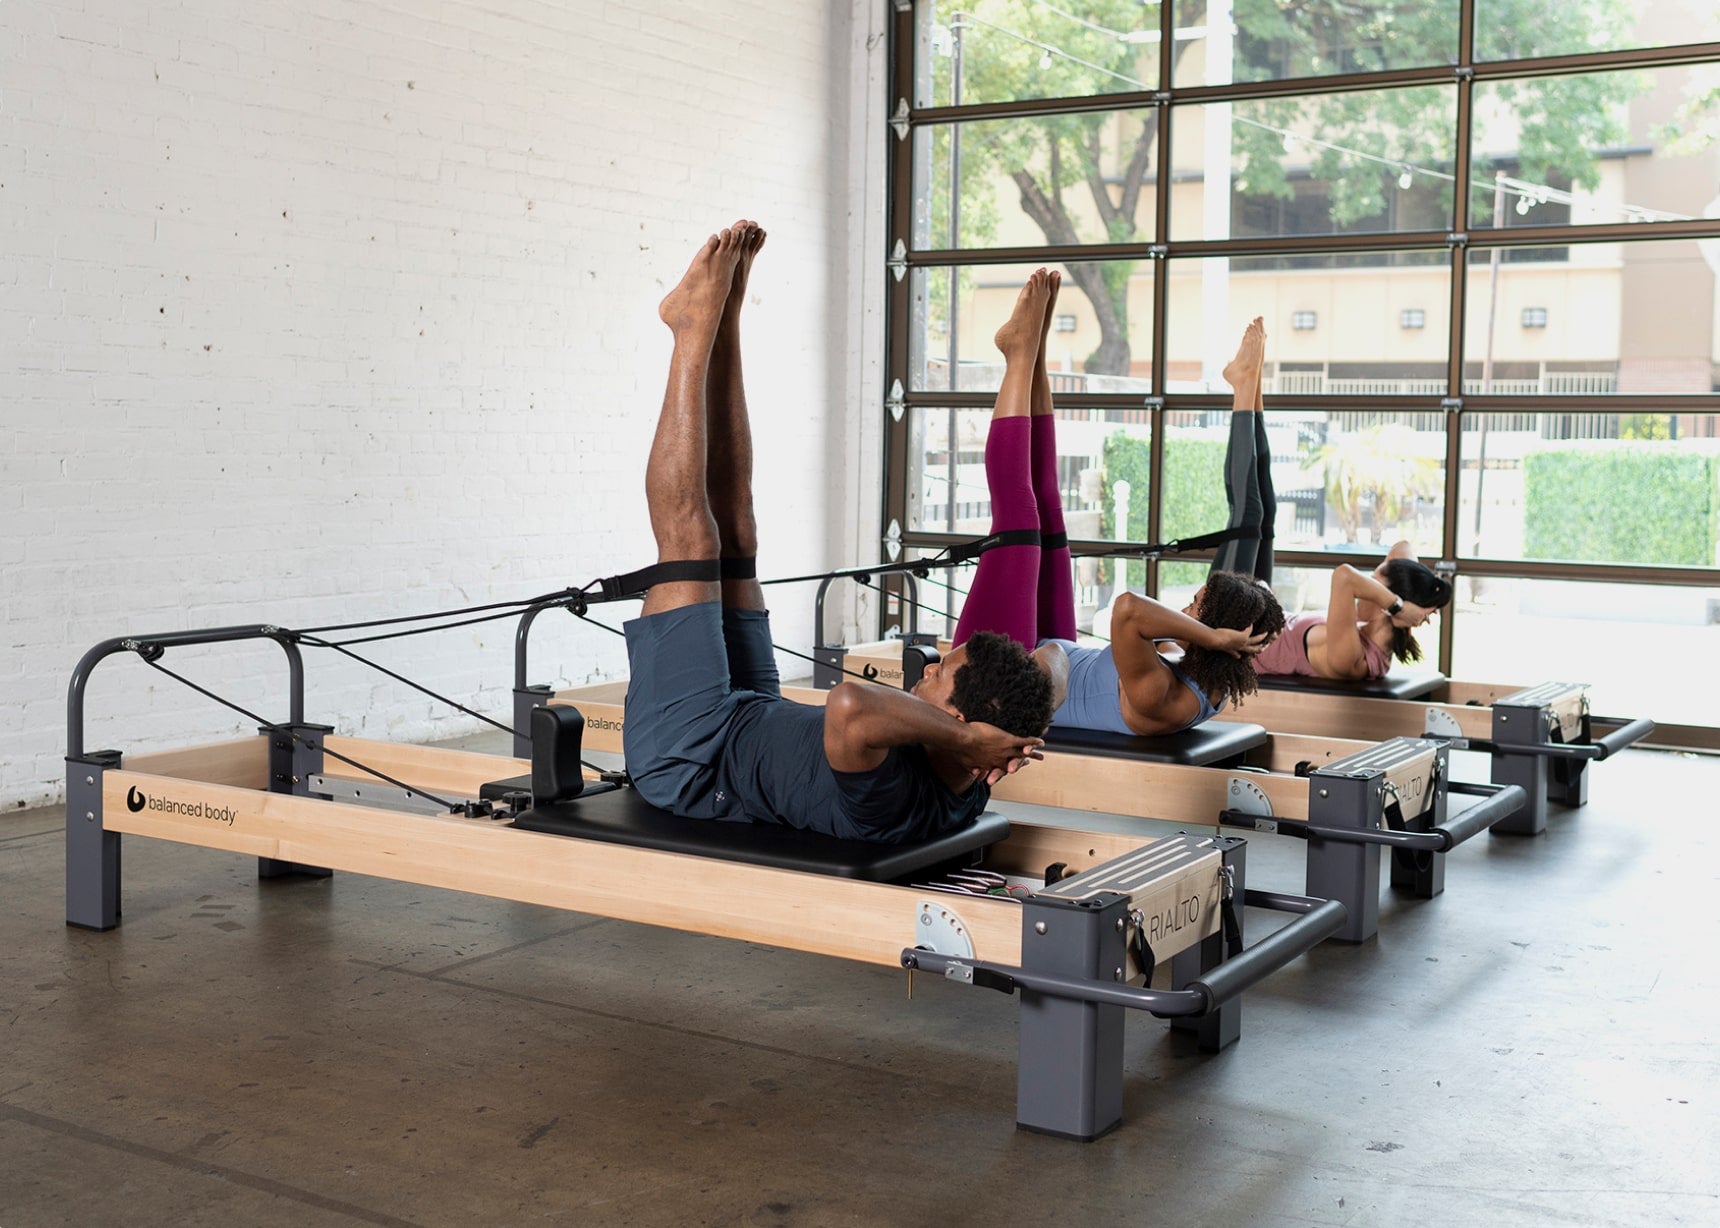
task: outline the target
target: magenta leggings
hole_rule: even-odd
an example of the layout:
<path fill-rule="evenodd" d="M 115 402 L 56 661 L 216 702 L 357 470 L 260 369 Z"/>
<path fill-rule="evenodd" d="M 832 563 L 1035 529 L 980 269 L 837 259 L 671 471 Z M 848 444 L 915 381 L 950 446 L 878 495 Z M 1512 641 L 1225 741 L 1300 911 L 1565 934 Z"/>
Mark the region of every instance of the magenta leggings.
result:
<path fill-rule="evenodd" d="M 1049 550 L 1030 545 L 996 547 L 982 554 L 953 640 L 958 646 L 980 630 L 1006 634 L 1031 651 L 1042 638 L 1075 639 L 1076 633 L 1071 555 L 1067 544 Z M 994 419 L 989 429 L 984 459 L 992 506 L 991 532 L 1036 527 L 1046 536 L 1066 531 L 1058 483 L 1054 417 L 1048 415 Z"/>

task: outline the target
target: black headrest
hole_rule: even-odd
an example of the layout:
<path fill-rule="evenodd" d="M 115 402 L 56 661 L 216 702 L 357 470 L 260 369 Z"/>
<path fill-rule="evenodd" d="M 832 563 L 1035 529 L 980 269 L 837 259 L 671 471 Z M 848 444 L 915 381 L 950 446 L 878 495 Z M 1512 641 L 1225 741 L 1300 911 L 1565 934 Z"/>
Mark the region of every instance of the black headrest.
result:
<path fill-rule="evenodd" d="M 1419 666 L 1393 670 L 1378 679 L 1347 679 L 1339 680 L 1299 675 L 1259 674 L 1258 681 L 1260 688 L 1395 699 L 1417 699 L 1429 695 L 1447 682 L 1446 677 L 1435 668 Z"/>
<path fill-rule="evenodd" d="M 1238 758 L 1267 741 L 1268 731 L 1260 725 L 1226 721 L 1210 721 L 1174 734 L 1143 736 L 1053 726 L 1046 734 L 1047 749 L 1074 751 L 1108 757 L 1136 759 L 1151 762 L 1204 766 Z"/>

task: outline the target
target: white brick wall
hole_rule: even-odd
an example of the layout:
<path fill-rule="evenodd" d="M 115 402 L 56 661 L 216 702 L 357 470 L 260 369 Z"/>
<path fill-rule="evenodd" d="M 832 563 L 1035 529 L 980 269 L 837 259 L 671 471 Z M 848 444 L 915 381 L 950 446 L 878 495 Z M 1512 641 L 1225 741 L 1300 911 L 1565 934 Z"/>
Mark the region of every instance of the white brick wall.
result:
<path fill-rule="evenodd" d="M 772 235 L 750 285 L 748 371 L 757 447 L 765 576 L 876 558 L 883 76 L 882 0 L 825 5 L 783 0 L 701 6 L 673 0 L 461 0 L 398 7 L 375 0 L 285 0 L 241 7 L 212 0 L 34 0 L 0 7 L 0 805 L 40 804 L 62 788 L 65 691 L 72 664 L 91 643 L 117 635 L 248 622 L 309 626 L 526 597 L 650 561 L 641 481 L 669 346 L 654 309 L 705 232 L 740 215 L 763 218 Z M 90 687 L 87 745 L 137 751 L 247 731 L 249 724 L 125 655 L 102 666 Z M 466 732 L 477 722 L 326 651 L 309 655 L 310 717 L 360 735 L 418 739 Z M 509 718 L 513 623 L 504 621 L 361 649 L 399 672 L 504 721 Z M 280 651 L 256 644 L 170 652 L 164 663 L 272 720 L 285 716 Z M 620 639 L 560 615 L 538 620 L 533 680 L 575 684 L 625 671 Z M 805 650 L 812 638 L 810 589 L 777 600 L 778 642 Z"/>

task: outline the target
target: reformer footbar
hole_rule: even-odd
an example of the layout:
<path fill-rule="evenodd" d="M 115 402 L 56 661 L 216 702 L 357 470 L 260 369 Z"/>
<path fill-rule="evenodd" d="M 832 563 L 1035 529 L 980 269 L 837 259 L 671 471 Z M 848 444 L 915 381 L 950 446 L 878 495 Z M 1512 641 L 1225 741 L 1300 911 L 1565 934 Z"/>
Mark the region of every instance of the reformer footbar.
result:
<path fill-rule="evenodd" d="M 342 870 L 944 974 L 947 981 L 1023 992 L 1017 1120 L 1019 1127 L 1083 1140 L 1099 1136 L 1121 1121 L 1122 1009 L 1145 1010 L 1195 1032 L 1203 1048 L 1218 1049 L 1239 1035 L 1239 992 L 1305 951 L 1342 923 L 1344 908 L 1333 902 L 1247 891 L 1241 840 L 1201 835 L 1173 837 L 1144 847 L 1116 835 L 1018 825 L 991 847 L 999 867 L 1014 875 L 1057 858 L 1099 875 L 1086 896 L 933 898 L 921 889 L 808 874 L 589 839 L 565 839 L 454 813 L 426 813 L 401 806 L 373 779 L 429 781 L 440 792 L 470 797 L 487 785 L 513 785 L 527 766 L 530 787 L 585 806 L 635 796 L 622 786 L 600 795 L 571 779 L 581 727 L 577 714 L 545 713 L 533 728 L 549 745 L 541 763 L 343 738 L 303 720 L 303 675 L 295 641 L 275 628 L 251 627 L 106 641 L 80 659 L 68 692 L 67 924 L 106 930 L 119 923 L 120 834 L 143 835 L 261 857 L 264 863 Z M 288 655 L 290 721 L 264 727 L 260 737 L 123 759 L 118 752 L 84 750 L 84 690 L 90 671 L 105 657 L 125 651 L 257 638 L 274 639 Z M 1175 986 L 1163 991 L 1118 982 L 1111 960 L 1128 942 L 1131 915 L 1158 919 Z M 1227 961 L 1221 958 L 1217 898 L 1220 893 L 1296 915 L 1290 924 Z M 319 798 L 324 754 L 363 766 L 363 806 Z M 752 913 L 744 905 L 785 895 L 791 899 Z"/>

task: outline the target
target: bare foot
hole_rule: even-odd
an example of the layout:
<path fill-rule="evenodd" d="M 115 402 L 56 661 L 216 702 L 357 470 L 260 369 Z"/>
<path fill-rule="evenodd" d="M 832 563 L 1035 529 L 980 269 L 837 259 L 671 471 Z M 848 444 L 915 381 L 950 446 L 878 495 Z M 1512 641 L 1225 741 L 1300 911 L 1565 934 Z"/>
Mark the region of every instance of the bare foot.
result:
<path fill-rule="evenodd" d="M 996 345 L 1006 358 L 1033 353 L 1040 340 L 1044 323 L 1047 299 L 1050 293 L 1050 275 L 1045 268 L 1040 268 L 1031 275 L 1019 295 L 1011 316 L 997 332 L 994 339 Z"/>
<path fill-rule="evenodd" d="M 1061 276 L 1060 271 L 1051 271 L 1048 275 L 1049 290 L 1039 337 L 1040 351 L 1043 356 L 1054 319 L 1054 314 L 1060 288 Z"/>
<path fill-rule="evenodd" d="M 1251 392 L 1258 385 L 1263 363 L 1265 334 L 1262 317 L 1257 316 L 1248 325 L 1236 355 L 1223 369 L 1223 377 L 1240 395 L 1245 389 Z"/>
<path fill-rule="evenodd" d="M 755 221 L 739 220 L 730 229 L 741 236 L 738 245 L 739 253 L 722 318 L 723 325 L 736 325 L 745 296 L 752 263 L 765 241 L 766 233 Z"/>
<path fill-rule="evenodd" d="M 659 316 L 675 332 L 703 327 L 714 330 L 721 318 L 739 258 L 742 236 L 734 230 L 726 228 L 700 246 L 682 279 L 660 303 Z"/>

